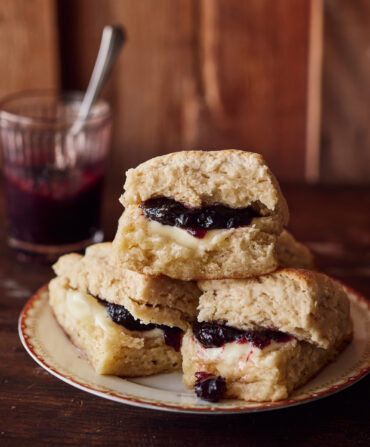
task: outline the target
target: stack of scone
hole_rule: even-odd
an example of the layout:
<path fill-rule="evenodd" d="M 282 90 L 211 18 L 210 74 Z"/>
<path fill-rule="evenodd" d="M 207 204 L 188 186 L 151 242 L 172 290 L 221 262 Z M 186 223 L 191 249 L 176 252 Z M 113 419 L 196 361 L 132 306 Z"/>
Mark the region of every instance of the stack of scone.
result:
<path fill-rule="evenodd" d="M 198 396 L 211 401 L 232 397 L 253 401 L 281 400 L 315 374 L 342 349 L 352 335 L 348 298 L 340 285 L 326 276 L 313 271 L 313 259 L 309 250 L 284 229 L 288 221 L 288 208 L 275 178 L 260 155 L 236 150 L 180 152 L 154 158 L 127 172 L 125 188 L 121 201 L 125 208 L 113 244 L 100 244 L 89 248 L 84 257 L 74 254 L 62 257 L 54 267 L 58 276 L 50 284 L 50 302 L 58 321 L 76 345 L 84 351 L 98 373 L 128 376 L 138 376 L 173 370 L 182 366 L 184 384 L 195 389 Z"/>

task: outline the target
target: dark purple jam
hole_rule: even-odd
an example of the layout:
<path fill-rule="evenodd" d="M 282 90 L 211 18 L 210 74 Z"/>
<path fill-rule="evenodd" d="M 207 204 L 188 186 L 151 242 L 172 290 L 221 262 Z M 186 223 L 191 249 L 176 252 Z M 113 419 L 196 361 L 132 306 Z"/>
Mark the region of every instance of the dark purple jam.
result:
<path fill-rule="evenodd" d="M 53 167 L 37 166 L 19 167 L 7 164 L 4 170 L 4 183 L 8 214 L 9 235 L 17 240 L 30 243 L 48 245 L 61 245 L 79 242 L 91 238 L 99 227 L 100 199 L 103 183 L 104 164 L 100 163 L 92 166 L 87 166 L 82 169 L 62 170 Z"/>
<path fill-rule="evenodd" d="M 242 336 L 244 332 L 240 330 L 224 325 L 219 324 L 216 322 L 201 322 L 195 321 L 193 324 L 193 334 L 197 339 L 204 347 L 209 348 L 220 347 L 226 343 L 234 341 L 238 338 Z"/>
<path fill-rule="evenodd" d="M 245 331 L 243 335 L 236 340 L 239 344 L 250 342 L 254 346 L 262 349 L 267 346 L 273 341 L 280 343 L 288 342 L 293 338 L 291 335 L 270 329 L 258 331 Z"/>
<path fill-rule="evenodd" d="M 214 205 L 197 208 L 187 207 L 181 203 L 169 198 L 160 197 L 146 200 L 141 206 L 144 216 L 149 219 L 165 225 L 175 226 L 186 230 L 195 237 L 202 238 L 205 236 L 207 230 L 218 229 L 227 229 L 240 227 L 249 225 L 254 217 L 260 217 L 260 214 L 250 206 L 245 208 L 232 208 L 222 205 Z"/>
<path fill-rule="evenodd" d="M 146 324 L 142 323 L 139 319 L 135 319 L 133 316 L 124 306 L 111 303 L 98 299 L 105 307 L 108 314 L 113 321 L 129 330 L 134 331 L 148 331 L 154 329 L 156 326 L 153 324 Z"/>
<path fill-rule="evenodd" d="M 176 352 L 180 352 L 181 343 L 183 332 L 180 328 L 157 324 L 149 323 L 151 324 L 144 324 L 139 319 L 135 319 L 134 317 L 124 306 L 108 302 L 90 293 L 93 296 L 102 304 L 104 305 L 108 314 L 113 321 L 129 330 L 136 331 L 148 331 L 157 328 L 162 330 L 164 334 L 164 340 L 167 345 L 173 348 Z"/>
<path fill-rule="evenodd" d="M 203 372 L 195 372 L 196 381 L 194 387 L 195 392 L 198 397 L 211 402 L 217 402 L 222 398 L 225 393 L 226 389 L 226 384 L 225 379 L 220 376 L 215 376 L 211 374 Z"/>
<path fill-rule="evenodd" d="M 193 333 L 197 340 L 206 348 L 220 347 L 227 343 L 235 341 L 240 344 L 249 342 L 254 346 L 260 349 L 263 349 L 273 341 L 280 343 L 289 341 L 293 338 L 291 335 L 270 329 L 266 329 L 257 331 L 245 331 L 234 328 L 215 322 L 195 322 L 193 325 Z"/>
<path fill-rule="evenodd" d="M 164 334 L 164 339 L 166 344 L 171 347 L 177 352 L 179 352 L 180 351 L 183 332 L 180 328 L 174 327 L 170 327 L 163 325 L 157 325 L 155 326 L 163 330 Z"/>

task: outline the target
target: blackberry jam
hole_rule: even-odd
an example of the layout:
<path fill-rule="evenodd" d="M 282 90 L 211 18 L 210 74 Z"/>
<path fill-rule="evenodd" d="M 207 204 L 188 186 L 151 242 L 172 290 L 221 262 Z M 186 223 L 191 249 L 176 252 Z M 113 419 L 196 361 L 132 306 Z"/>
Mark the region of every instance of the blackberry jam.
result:
<path fill-rule="evenodd" d="M 195 392 L 198 397 L 211 402 L 217 402 L 222 398 L 225 393 L 226 389 L 226 384 L 225 379 L 220 376 L 215 376 L 211 374 L 203 372 L 195 372 L 196 381 L 194 387 Z"/>
<path fill-rule="evenodd" d="M 219 324 L 216 322 L 201 322 L 195 321 L 193 324 L 193 334 L 197 339 L 204 347 L 209 348 L 220 347 L 226 343 L 234 341 L 239 337 L 243 336 L 243 331 L 224 325 Z"/>
<path fill-rule="evenodd" d="M 195 322 L 193 325 L 193 334 L 200 344 L 206 348 L 220 347 L 227 343 L 235 341 L 240 344 L 246 343 L 250 343 L 255 347 L 262 349 L 269 345 L 273 341 L 280 343 L 287 342 L 293 338 L 291 335 L 270 329 L 266 329 L 257 331 L 245 331 L 234 328 L 215 322 Z"/>
<path fill-rule="evenodd" d="M 139 319 L 135 319 L 134 317 L 124 306 L 108 302 L 88 292 L 102 304 L 104 305 L 108 314 L 113 321 L 131 331 L 149 331 L 157 328 L 162 330 L 164 338 L 165 344 L 173 348 L 176 352 L 180 352 L 181 343 L 183 332 L 180 328 L 151 323 L 147 324 L 142 323 Z"/>
<path fill-rule="evenodd" d="M 240 227 L 249 225 L 254 217 L 260 217 L 260 214 L 251 206 L 244 208 L 232 208 L 222 205 L 217 204 L 198 208 L 187 207 L 181 203 L 169 198 L 163 197 L 147 199 L 141 206 L 144 216 L 149 219 L 160 223 L 166 225 L 178 227 L 186 230 L 195 237 L 203 238 L 208 230 L 217 229 L 227 229 Z"/>
<path fill-rule="evenodd" d="M 8 164 L 4 170 L 4 185 L 8 215 L 9 243 L 15 248 L 22 247 L 28 244 L 40 246 L 65 246 L 91 240 L 99 229 L 100 202 L 103 184 L 104 167 L 101 162 L 81 169 L 61 170 L 51 167 L 40 166 L 20 167 Z"/>

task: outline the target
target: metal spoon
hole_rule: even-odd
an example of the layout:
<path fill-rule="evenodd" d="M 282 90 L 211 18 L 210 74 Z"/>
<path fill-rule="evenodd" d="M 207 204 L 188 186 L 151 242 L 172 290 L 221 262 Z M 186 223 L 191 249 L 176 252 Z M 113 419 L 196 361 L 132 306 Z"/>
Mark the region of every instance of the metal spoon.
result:
<path fill-rule="evenodd" d="M 98 97 L 108 77 L 121 48 L 126 38 L 125 32 L 121 26 L 113 26 L 112 25 L 104 27 L 100 46 L 94 68 L 85 94 L 83 99 L 76 119 L 70 129 L 68 133 L 75 135 L 81 130 L 86 120 L 95 101 Z"/>
<path fill-rule="evenodd" d="M 122 27 L 118 26 L 106 26 L 103 30 L 101 42 L 94 68 L 85 94 L 82 101 L 76 118 L 69 129 L 65 132 L 56 132 L 54 146 L 55 150 L 55 163 L 54 167 L 61 170 L 65 170 L 68 167 L 72 169 L 75 165 L 79 154 L 85 150 L 85 142 L 86 136 L 84 132 L 81 132 L 84 126 L 93 105 L 100 93 L 119 53 L 121 47 L 125 40 L 125 33 Z"/>

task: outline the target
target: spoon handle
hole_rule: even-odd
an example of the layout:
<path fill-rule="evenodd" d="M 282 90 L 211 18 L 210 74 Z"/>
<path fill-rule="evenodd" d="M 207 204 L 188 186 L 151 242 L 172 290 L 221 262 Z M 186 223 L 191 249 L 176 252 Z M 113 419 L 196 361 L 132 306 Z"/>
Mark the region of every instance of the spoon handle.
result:
<path fill-rule="evenodd" d="M 71 129 L 71 133 L 75 134 L 79 132 L 88 116 L 92 106 L 99 95 L 111 70 L 117 56 L 118 56 L 120 49 L 126 38 L 125 32 L 121 26 L 106 26 L 103 30 L 102 38 L 99 50 L 93 71 L 85 94 L 79 110 L 78 116 Z"/>

